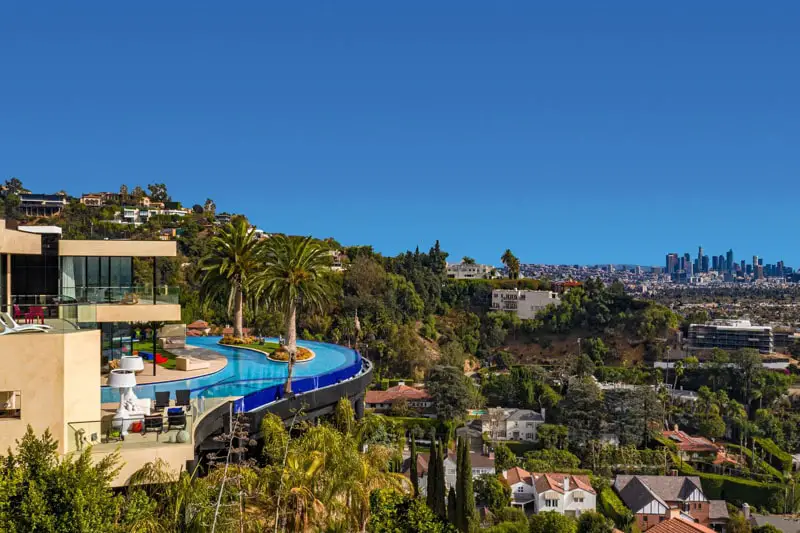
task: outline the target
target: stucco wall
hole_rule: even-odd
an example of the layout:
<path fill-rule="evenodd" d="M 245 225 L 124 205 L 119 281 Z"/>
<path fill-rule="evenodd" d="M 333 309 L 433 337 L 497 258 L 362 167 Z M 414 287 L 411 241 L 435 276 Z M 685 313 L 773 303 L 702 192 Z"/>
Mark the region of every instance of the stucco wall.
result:
<path fill-rule="evenodd" d="M 127 484 L 130 476 L 147 463 L 161 459 L 167 463 L 175 476 L 186 467 L 186 462 L 194 459 L 194 446 L 190 443 L 181 444 L 169 443 L 139 447 L 128 446 L 127 441 L 125 446 L 118 447 L 121 461 L 120 463 L 121 469 L 118 474 L 111 482 L 111 486 L 122 486 Z M 99 452 L 91 454 L 93 459 L 96 463 L 112 452 Z"/>
<path fill-rule="evenodd" d="M 15 446 L 15 441 L 23 436 L 29 424 L 38 435 L 48 428 L 58 442 L 60 454 L 66 452 L 68 444 L 68 422 L 98 420 L 100 416 L 100 391 L 99 372 L 100 330 L 88 330 L 64 334 L 52 333 L 34 333 L 0 335 L 0 390 L 21 390 L 21 419 L 0 419 L 0 450 Z"/>
<path fill-rule="evenodd" d="M 179 304 L 152 304 L 141 303 L 132 305 L 116 304 L 96 304 L 96 322 L 141 322 L 164 321 L 177 321 L 181 320 L 181 309 Z"/>
<path fill-rule="evenodd" d="M 59 256 L 93 256 L 116 257 L 173 257 L 177 255 L 177 243 L 173 241 L 137 241 L 121 240 L 117 241 L 107 240 L 59 240 Z"/>
<path fill-rule="evenodd" d="M 5 220 L 0 220 L 0 253 L 16 254 L 37 255 L 41 254 L 41 235 L 6 229 L 6 224 Z"/>

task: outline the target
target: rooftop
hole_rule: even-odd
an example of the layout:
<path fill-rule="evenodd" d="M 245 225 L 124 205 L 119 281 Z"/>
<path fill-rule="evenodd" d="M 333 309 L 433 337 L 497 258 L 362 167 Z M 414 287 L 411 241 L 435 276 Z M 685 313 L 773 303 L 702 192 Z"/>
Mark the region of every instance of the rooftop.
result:
<path fill-rule="evenodd" d="M 403 384 L 399 384 L 384 391 L 376 390 L 366 391 L 365 400 L 366 404 L 390 403 L 402 398 L 409 400 L 429 400 L 431 396 L 423 389 L 419 389 L 409 386 Z"/>

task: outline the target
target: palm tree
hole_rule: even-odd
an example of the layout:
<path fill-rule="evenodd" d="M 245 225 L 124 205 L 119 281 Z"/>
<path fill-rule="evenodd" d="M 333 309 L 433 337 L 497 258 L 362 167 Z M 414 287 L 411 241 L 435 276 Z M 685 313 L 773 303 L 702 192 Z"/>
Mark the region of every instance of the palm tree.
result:
<path fill-rule="evenodd" d="M 501 261 L 506 267 L 508 271 L 510 279 L 516 279 L 519 277 L 520 265 L 519 259 L 512 253 L 510 249 L 507 249 L 501 257 Z"/>
<path fill-rule="evenodd" d="M 255 228 L 251 228 L 244 217 L 237 217 L 219 228 L 210 243 L 210 253 L 201 261 L 200 269 L 202 273 L 201 294 L 215 296 L 227 295 L 229 314 L 233 308 L 234 324 L 234 337 L 241 338 L 243 334 L 243 302 L 245 292 L 251 288 L 255 273 L 260 264 L 260 257 L 263 250 L 262 244 L 255 234 Z"/>
<path fill-rule="evenodd" d="M 328 251 L 310 237 L 289 237 L 277 235 L 268 240 L 264 254 L 265 269 L 257 275 L 258 291 L 266 296 L 268 302 L 285 314 L 286 325 L 287 347 L 289 352 L 288 373 L 285 389 L 286 394 L 291 392 L 291 381 L 296 358 L 297 342 L 296 323 L 298 306 L 302 305 L 309 308 L 321 310 L 331 297 L 329 271 L 331 262 Z"/>

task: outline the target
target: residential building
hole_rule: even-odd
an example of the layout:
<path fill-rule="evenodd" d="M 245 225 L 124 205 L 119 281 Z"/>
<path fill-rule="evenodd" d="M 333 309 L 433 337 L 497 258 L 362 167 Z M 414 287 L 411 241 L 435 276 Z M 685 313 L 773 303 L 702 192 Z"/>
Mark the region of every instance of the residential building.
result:
<path fill-rule="evenodd" d="M 727 510 L 723 501 L 709 501 L 703 492 L 699 476 L 656 476 L 620 475 L 615 478 L 614 487 L 623 502 L 634 514 L 640 530 L 646 531 L 671 517 L 670 509 L 677 508 L 685 518 L 696 521 L 702 525 L 709 527 L 713 525 L 722 529 L 727 521 Z"/>
<path fill-rule="evenodd" d="M 150 208 L 139 207 L 123 206 L 121 210 L 115 214 L 115 217 L 114 221 L 121 224 L 128 224 L 136 226 L 143 224 L 149 221 L 152 215 L 155 214 L 155 210 L 151 210 Z"/>
<path fill-rule="evenodd" d="M 516 506 L 528 511 L 540 512 L 553 511 L 573 517 L 577 517 L 582 513 L 588 511 L 594 511 L 596 507 L 596 492 L 591 485 L 588 476 L 556 473 L 531 473 L 519 467 L 515 467 L 503 472 L 503 476 L 511 488 L 512 496 L 512 506 Z"/>
<path fill-rule="evenodd" d="M 233 215 L 232 215 L 228 213 L 224 212 L 215 215 L 215 222 L 218 224 L 226 224 L 230 222 Z"/>
<path fill-rule="evenodd" d="M 88 207 L 102 207 L 105 203 L 105 202 L 101 194 L 97 193 L 88 193 L 81 196 L 80 202 Z"/>
<path fill-rule="evenodd" d="M 716 531 L 687 517 L 678 508 L 668 509 L 667 518 L 649 529 L 650 533 L 716 533 Z"/>
<path fill-rule="evenodd" d="M 716 348 L 733 351 L 743 348 L 751 348 L 756 349 L 763 354 L 768 354 L 774 352 L 774 340 L 772 326 L 753 326 L 749 320 L 715 320 L 705 324 L 691 324 L 689 328 L 688 342 L 690 351 L 701 351 Z"/>
<path fill-rule="evenodd" d="M 533 442 L 537 441 L 537 427 L 545 422 L 545 408 L 538 412 L 526 409 L 508 408 L 489 408 L 487 413 L 480 417 L 482 433 L 487 434 L 489 439 L 497 441 L 515 440 Z"/>
<path fill-rule="evenodd" d="M 114 486 L 124 484 L 131 473 L 156 457 L 162 458 L 174 469 L 179 469 L 195 457 L 192 442 L 165 444 L 140 442 L 138 446 L 102 442 L 113 422 L 101 405 L 101 363 L 133 352 L 133 324 L 180 321 L 181 315 L 177 292 L 154 283 L 149 285 L 134 285 L 133 258 L 150 258 L 157 273 L 157 258 L 177 255 L 176 243 L 156 241 L 62 240 L 60 231 L 26 227 L 24 232 L 8 229 L 4 220 L 0 219 L 0 311 L 4 312 L 4 324 L 0 326 L 0 353 L 9 357 L 0 357 L 0 423 L 0 449 L 12 448 L 30 426 L 38 435 L 47 428 L 58 442 L 58 453 L 78 452 L 84 445 L 93 445 L 92 456 L 98 460 L 120 447 L 123 469 L 113 481 Z M 27 324 L 14 326 L 8 317 Z"/>
<path fill-rule="evenodd" d="M 20 202 L 19 209 L 21 213 L 28 217 L 47 217 L 59 215 L 68 203 L 67 196 L 62 194 L 34 194 L 24 193 L 19 195 Z"/>
<path fill-rule="evenodd" d="M 495 474 L 494 456 L 486 455 L 470 451 L 470 459 L 473 480 L 474 479 L 484 474 Z M 445 473 L 446 488 L 455 487 L 457 478 L 457 459 L 455 451 L 449 451 L 443 462 Z M 430 453 L 419 453 L 417 456 L 417 468 L 419 487 L 422 494 L 426 494 L 428 466 Z M 409 460 L 406 460 L 403 469 L 405 474 L 409 474 L 410 466 Z"/>
<path fill-rule="evenodd" d="M 431 397 L 426 390 L 415 388 L 401 383 L 386 390 L 370 390 L 365 393 L 365 407 L 381 413 L 389 412 L 396 403 L 402 401 L 406 402 L 407 406 L 412 409 L 423 412 L 431 408 L 433 404 Z"/>
<path fill-rule="evenodd" d="M 683 456 L 684 460 L 695 459 L 702 457 L 702 456 L 715 455 L 720 451 L 721 447 L 703 436 L 691 436 L 676 427 L 672 430 L 662 431 L 663 436 L 674 442 L 680 454 Z"/>
<path fill-rule="evenodd" d="M 556 305 L 560 304 L 560 299 L 557 293 L 550 291 L 543 291 L 512 289 L 494 289 L 492 292 L 491 310 L 514 312 L 521 319 L 533 319 L 538 312 L 550 305 Z"/>
<path fill-rule="evenodd" d="M 447 277 L 454 279 L 485 279 L 490 277 L 495 268 L 490 265 L 486 265 L 471 263 L 465 263 L 448 263 L 446 269 Z"/>

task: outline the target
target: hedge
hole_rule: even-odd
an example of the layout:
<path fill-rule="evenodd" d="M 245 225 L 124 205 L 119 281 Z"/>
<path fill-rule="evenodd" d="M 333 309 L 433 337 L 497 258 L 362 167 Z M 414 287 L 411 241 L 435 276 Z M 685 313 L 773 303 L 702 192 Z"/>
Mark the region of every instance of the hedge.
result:
<path fill-rule="evenodd" d="M 618 496 L 610 486 L 606 486 L 601 489 L 598 495 L 599 510 L 607 517 L 614 521 L 618 528 L 624 528 L 627 524 L 626 516 L 630 515 L 630 511 L 623 503 Z"/>
<path fill-rule="evenodd" d="M 740 507 L 745 502 L 752 506 L 767 510 L 771 513 L 784 513 L 785 497 L 789 496 L 786 485 L 774 483 L 764 483 L 742 478 L 706 473 L 699 473 L 703 490 L 707 499 L 721 499 Z M 797 510 L 800 499 L 799 493 L 793 502 L 789 502 L 789 512 Z"/>
<path fill-rule="evenodd" d="M 793 457 L 788 453 L 784 451 L 775 443 L 771 439 L 759 437 L 754 437 L 753 439 L 756 445 L 766 452 L 771 458 L 770 463 L 777 468 L 779 467 L 784 471 L 789 471 L 792 469 L 793 461 Z"/>
<path fill-rule="evenodd" d="M 523 457 L 526 452 L 533 451 L 538 449 L 535 443 L 522 441 L 498 441 L 506 445 L 515 455 L 519 457 Z"/>
<path fill-rule="evenodd" d="M 777 482 L 783 481 L 784 477 L 783 474 L 766 461 L 765 461 L 758 457 L 754 457 L 752 452 L 749 448 L 745 447 L 744 448 L 733 444 L 728 444 L 727 447 L 728 448 L 744 455 L 750 460 L 751 470 L 755 470 L 756 464 L 758 465 L 759 469 L 763 469 L 768 474 L 774 477 Z"/>

